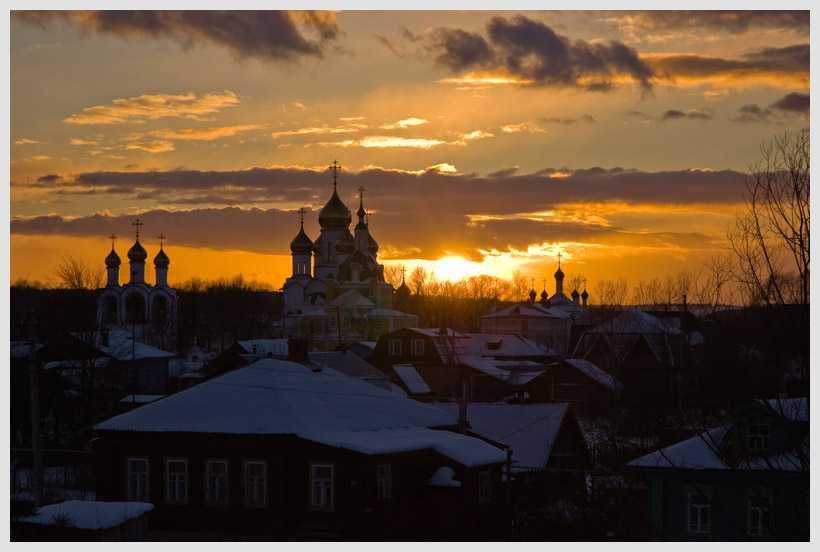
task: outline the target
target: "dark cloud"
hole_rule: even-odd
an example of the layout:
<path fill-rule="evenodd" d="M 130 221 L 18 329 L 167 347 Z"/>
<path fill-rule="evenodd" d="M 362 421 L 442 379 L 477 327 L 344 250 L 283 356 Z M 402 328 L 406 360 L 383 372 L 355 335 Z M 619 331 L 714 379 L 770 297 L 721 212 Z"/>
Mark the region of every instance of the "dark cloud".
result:
<path fill-rule="evenodd" d="M 773 113 L 768 109 L 762 108 L 757 104 L 746 104 L 739 108 L 738 109 L 738 115 L 729 120 L 733 122 L 768 122 Z"/>
<path fill-rule="evenodd" d="M 357 188 L 365 187 L 365 208 L 371 211 L 370 226 L 385 255 L 401 256 L 400 251 L 417 251 L 410 256 L 437 259 L 447 250 L 475 256 L 477 249 L 506 251 L 510 247 L 522 249 L 533 243 L 574 238 L 602 240 L 620 229 L 574 220 L 534 219 L 530 214 L 561 211 L 561 205 L 607 203 L 686 205 L 700 203 L 732 205 L 739 200 L 744 182 L 739 172 L 679 171 L 649 173 L 619 168 L 594 167 L 582 170 L 561 169 L 562 178 L 554 178 L 556 171 L 541 171 L 537 174 L 519 175 L 512 169 L 497 171 L 486 178 L 429 171 L 419 174 L 375 169 L 340 175 L 338 191 L 343 201 L 354 210 L 358 203 Z M 94 173 L 58 177 L 48 188 L 43 181 L 32 183 L 41 193 L 86 196 L 90 191 L 118 201 L 140 198 L 159 199 L 166 205 L 178 205 L 186 209 L 174 210 L 157 209 L 138 214 L 145 224 L 146 235 L 167 234 L 170 244 L 250 251 L 273 254 L 287 254 L 290 241 L 298 231 L 298 215 L 278 208 L 242 208 L 237 205 L 282 204 L 312 206 L 304 228 L 314 240 L 319 232 L 315 214 L 331 196 L 332 181 L 327 172 L 290 169 L 254 169 L 246 171 L 206 172 L 193 171 Z M 11 219 L 11 233 L 89 236 L 125 235 L 133 216 L 98 216 L 67 218 L 56 216 Z M 217 207 L 196 208 L 206 202 Z M 648 236 L 634 238 L 648 243 Z"/>
<path fill-rule="evenodd" d="M 26 11 L 12 12 L 13 16 L 20 20 L 44 26 L 56 18 L 67 20 L 83 31 L 114 35 L 126 39 L 149 39 L 168 38 L 176 41 L 186 48 L 198 43 L 214 44 L 228 48 L 237 59 L 254 58 L 265 60 L 294 60 L 302 56 L 321 56 L 340 31 L 333 13 L 321 12 L 251 11 L 209 11 L 205 10 L 157 11 L 115 10 L 111 11 Z"/>
<path fill-rule="evenodd" d="M 693 54 L 657 54 L 645 56 L 647 61 L 657 73 L 672 79 L 677 77 L 700 78 L 724 74 L 735 74 L 739 76 L 746 76 L 764 72 L 808 74 L 810 67 L 809 60 L 810 44 L 801 44 L 783 48 L 766 48 L 746 53 L 739 59 L 731 59 Z"/>
<path fill-rule="evenodd" d="M 643 30 L 676 29 L 710 29 L 725 30 L 733 32 L 741 32 L 759 28 L 792 29 L 808 33 L 810 25 L 810 11 L 722 11 L 718 10 L 698 11 L 648 11 L 635 14 L 630 17 L 630 24 Z"/>
<path fill-rule="evenodd" d="M 714 115 L 708 110 L 691 109 L 686 111 L 674 110 L 667 110 L 662 116 L 662 120 L 666 121 L 669 120 L 696 120 L 707 121 L 713 119 Z"/>
<path fill-rule="evenodd" d="M 518 167 L 510 167 L 493 172 L 488 174 L 486 178 L 504 178 L 512 176 L 518 172 Z"/>
<path fill-rule="evenodd" d="M 795 112 L 808 115 L 810 110 L 810 94 L 790 93 L 774 103 L 769 107 L 784 111 Z"/>
<path fill-rule="evenodd" d="M 614 76 L 625 74 L 631 76 L 646 90 L 650 89 L 652 72 L 633 48 L 614 40 L 605 44 L 575 40 L 559 35 L 547 25 L 520 15 L 508 19 L 496 15 L 486 25 L 487 39 L 479 34 L 451 28 L 437 28 L 429 30 L 423 35 L 405 37 L 410 41 L 422 43 L 427 55 L 431 55 L 438 65 L 454 71 L 462 71 L 474 69 L 493 70 L 502 69 L 511 75 L 529 81 L 538 86 L 583 86 L 592 90 L 609 90 Z"/>

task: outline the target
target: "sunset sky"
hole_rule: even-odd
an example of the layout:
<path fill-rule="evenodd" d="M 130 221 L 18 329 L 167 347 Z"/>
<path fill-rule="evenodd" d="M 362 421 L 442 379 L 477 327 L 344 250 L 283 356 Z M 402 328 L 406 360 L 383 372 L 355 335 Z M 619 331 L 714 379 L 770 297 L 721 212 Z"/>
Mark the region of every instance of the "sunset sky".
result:
<path fill-rule="evenodd" d="M 317 213 L 332 194 L 331 162 L 339 162 L 338 193 L 354 212 L 361 186 L 381 261 L 430 266 L 449 255 L 472 262 L 438 267 L 509 277 L 516 268 L 540 285 L 555 272 L 559 250 L 566 274 L 585 274 L 591 289 L 597 279 L 624 276 L 631 283 L 697 267 L 725 244 L 725 233 L 743 189 L 742 171 L 759 156 L 760 144 L 777 134 L 809 127 L 809 12 L 389 11 L 286 12 L 24 12 L 10 16 L 10 277 L 55 282 L 54 269 L 68 255 L 103 266 L 113 232 L 123 265 L 120 281 L 128 279 L 126 253 L 135 240 L 131 223 L 137 215 L 143 222 L 141 240 L 152 260 L 164 234 L 171 282 L 240 274 L 280 287 L 291 270 L 289 244 L 299 229 L 299 208 L 306 207 L 305 230 L 312 239 L 318 238 Z"/>

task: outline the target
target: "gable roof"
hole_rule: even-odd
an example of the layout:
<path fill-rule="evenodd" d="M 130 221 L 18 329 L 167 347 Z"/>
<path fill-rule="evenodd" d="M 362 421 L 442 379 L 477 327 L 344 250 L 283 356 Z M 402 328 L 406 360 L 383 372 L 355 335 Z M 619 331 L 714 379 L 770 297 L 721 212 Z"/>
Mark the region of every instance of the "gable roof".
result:
<path fill-rule="evenodd" d="M 369 299 L 365 297 L 355 289 L 349 289 L 331 300 L 327 304 L 331 306 L 360 307 L 365 308 L 372 309 L 376 307 L 375 303 Z"/>
<path fill-rule="evenodd" d="M 431 428 L 456 425 L 458 419 L 442 411 L 315 364 L 310 366 L 282 360 L 265 359 L 95 425 L 96 431 L 176 432 L 221 434 L 292 435 L 316 442 L 372 454 L 432 448 L 463 464 L 506 461 L 504 452 L 486 443 L 447 431 L 438 431 Z"/>
<path fill-rule="evenodd" d="M 467 407 L 467 418 L 472 432 L 507 446 L 512 449 L 517 462 L 513 464 L 513 471 L 524 471 L 544 468 L 547 464 L 559 432 L 567 414 L 569 406 L 563 403 L 518 404 L 498 403 L 469 403 Z M 433 406 L 458 417 L 459 403 L 433 403 Z"/>
<path fill-rule="evenodd" d="M 591 362 L 584 359 L 569 358 L 563 360 L 568 364 L 602 385 L 612 390 L 623 390 L 623 385 L 612 376 Z"/>
<path fill-rule="evenodd" d="M 410 392 L 414 394 L 423 394 L 432 392 L 430 388 L 421 376 L 411 364 L 399 364 L 391 366 L 396 374 L 402 381 Z"/>
<path fill-rule="evenodd" d="M 389 391 L 391 390 L 388 378 L 382 373 L 353 352 L 345 351 L 334 351 L 332 352 L 309 352 L 308 355 L 310 360 L 318 364 L 320 364 L 347 375 Z"/>

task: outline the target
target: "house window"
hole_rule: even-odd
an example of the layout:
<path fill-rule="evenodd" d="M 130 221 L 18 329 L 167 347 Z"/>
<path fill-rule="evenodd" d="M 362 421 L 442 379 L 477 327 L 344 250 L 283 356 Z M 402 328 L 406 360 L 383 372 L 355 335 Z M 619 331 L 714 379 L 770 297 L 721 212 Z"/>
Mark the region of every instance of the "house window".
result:
<path fill-rule="evenodd" d="M 756 450 L 761 451 L 770 449 L 770 429 L 769 425 L 763 424 L 750 424 L 748 432 L 748 446 L 750 450 Z"/>
<path fill-rule="evenodd" d="M 379 319 L 378 318 L 375 322 L 375 329 L 377 332 L 381 332 L 382 328 L 382 321 Z"/>
<path fill-rule="evenodd" d="M 325 464 L 311 463 L 311 509 L 331 510 L 334 506 L 333 472 L 334 468 L 332 464 Z"/>
<path fill-rule="evenodd" d="M 146 501 L 148 498 L 148 459 L 144 458 L 128 458 L 128 500 L 133 501 Z"/>
<path fill-rule="evenodd" d="M 176 504 L 187 503 L 187 460 L 181 459 L 170 459 L 166 461 L 166 502 Z"/>
<path fill-rule="evenodd" d="M 479 472 L 478 481 L 478 494 L 479 502 L 490 502 L 492 495 L 492 473 L 489 471 Z"/>
<path fill-rule="evenodd" d="M 768 497 L 750 497 L 748 500 L 749 535 L 755 537 L 766 537 L 771 535 L 771 523 L 770 500 Z"/>
<path fill-rule="evenodd" d="M 694 492 L 688 494 L 688 531 L 691 533 L 708 533 L 710 530 L 710 504 L 708 495 Z"/>
<path fill-rule="evenodd" d="M 390 339 L 388 342 L 388 354 L 391 356 L 401 356 L 401 340 L 397 339 Z"/>
<path fill-rule="evenodd" d="M 391 464 L 377 464 L 377 499 L 390 499 L 392 495 L 392 481 Z"/>
<path fill-rule="evenodd" d="M 246 461 L 244 464 L 244 495 L 245 505 L 251 507 L 261 507 L 265 505 L 266 473 L 266 463 L 257 461 Z"/>
<path fill-rule="evenodd" d="M 411 349 L 411 356 L 424 356 L 424 340 L 414 340 L 416 339 L 410 341 Z"/>
<path fill-rule="evenodd" d="M 210 460 L 206 462 L 206 503 L 214 505 L 228 505 L 228 462 L 224 460 Z"/>
<path fill-rule="evenodd" d="M 348 314 L 344 314 L 346 315 L 343 315 L 342 326 L 343 329 L 348 329 L 350 326 L 350 319 Z"/>
<path fill-rule="evenodd" d="M 335 329 L 337 324 L 336 316 L 335 315 L 331 315 L 329 318 L 329 327 Z"/>

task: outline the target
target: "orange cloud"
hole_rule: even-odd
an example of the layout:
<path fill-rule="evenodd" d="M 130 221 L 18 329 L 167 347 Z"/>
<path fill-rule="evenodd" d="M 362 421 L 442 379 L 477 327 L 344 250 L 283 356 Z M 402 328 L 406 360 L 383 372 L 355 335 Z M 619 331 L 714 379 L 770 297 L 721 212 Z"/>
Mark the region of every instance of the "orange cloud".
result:
<path fill-rule="evenodd" d="M 151 132 L 152 135 L 162 138 L 185 140 L 194 140 L 211 141 L 219 138 L 231 136 L 250 130 L 263 129 L 266 125 L 236 125 L 238 126 L 220 127 L 214 127 L 198 129 L 188 129 L 178 130 L 164 129 Z"/>
<path fill-rule="evenodd" d="M 205 115 L 215 113 L 223 109 L 241 103 L 234 92 L 226 91 L 222 93 L 206 94 L 198 98 L 195 94 L 175 95 L 167 94 L 143 95 L 135 98 L 123 99 L 115 99 L 110 106 L 96 106 L 83 109 L 81 113 L 75 114 L 63 121 L 74 124 L 104 124 L 127 123 L 143 123 L 147 120 L 154 120 L 169 117 L 175 117 L 202 120 Z"/>
<path fill-rule="evenodd" d="M 395 122 L 395 123 L 381 125 L 380 128 L 385 129 L 391 129 L 400 128 L 402 129 L 427 123 L 428 121 L 425 119 L 417 118 L 413 117 Z"/>
<path fill-rule="evenodd" d="M 126 145 L 126 149 L 131 150 L 141 150 L 150 153 L 161 153 L 175 150 L 172 142 L 165 140 L 157 140 L 150 142 L 132 142 Z"/>

